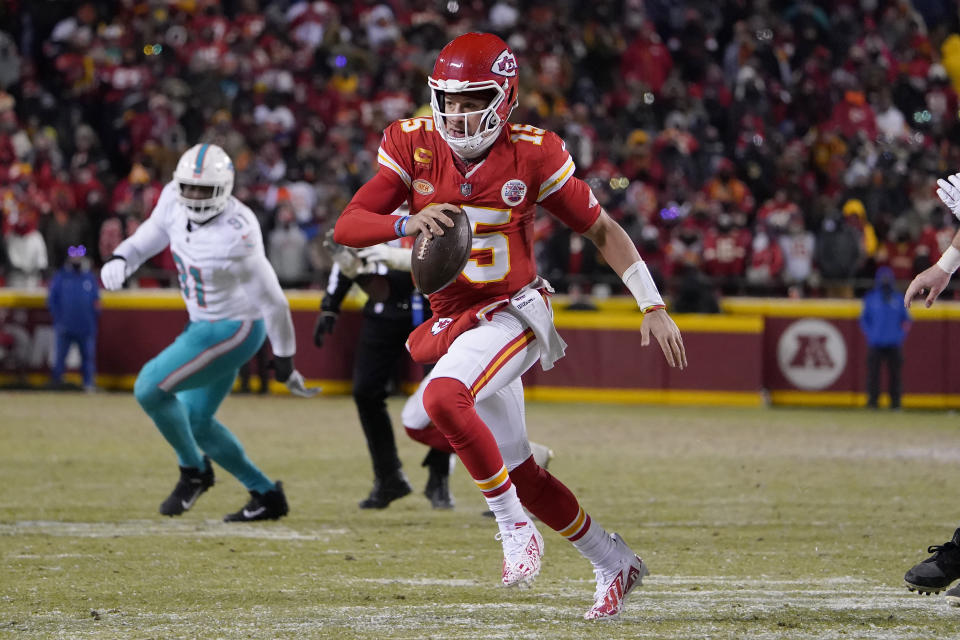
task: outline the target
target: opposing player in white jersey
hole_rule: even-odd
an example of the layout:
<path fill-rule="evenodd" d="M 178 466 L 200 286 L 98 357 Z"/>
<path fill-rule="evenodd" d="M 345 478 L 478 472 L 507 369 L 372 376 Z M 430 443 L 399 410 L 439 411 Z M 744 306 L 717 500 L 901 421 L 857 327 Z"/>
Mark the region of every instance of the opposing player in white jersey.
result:
<path fill-rule="evenodd" d="M 179 456 L 180 477 L 171 495 L 160 505 L 160 513 L 174 517 L 191 508 L 199 496 L 215 483 L 211 459 L 236 477 L 250 493 L 250 500 L 242 509 L 223 518 L 227 522 L 278 519 L 287 513 L 288 507 L 281 481 L 274 483 L 249 460 L 237 438 L 213 415 L 233 386 L 239 367 L 256 353 L 268 335 L 274 354 L 275 375 L 295 394 L 309 398 L 316 390 L 306 388 L 301 374 L 294 369 L 295 337 L 289 306 L 265 254 L 260 227 L 251 210 L 231 195 L 234 179 L 233 162 L 219 146 L 199 143 L 181 156 L 171 182 L 166 185 L 153 212 L 131 237 L 123 241 L 100 271 L 103 285 L 114 291 L 148 259 L 170 245 L 179 274 L 180 287 L 191 320 L 176 340 L 142 368 L 135 383 L 135 397 Z"/>

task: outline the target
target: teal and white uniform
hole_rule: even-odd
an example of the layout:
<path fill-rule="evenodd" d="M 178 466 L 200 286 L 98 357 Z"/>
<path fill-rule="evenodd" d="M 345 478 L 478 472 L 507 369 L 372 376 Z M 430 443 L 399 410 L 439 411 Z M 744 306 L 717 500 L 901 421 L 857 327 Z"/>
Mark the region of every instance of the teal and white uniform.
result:
<path fill-rule="evenodd" d="M 178 269 L 181 292 L 191 320 L 179 338 L 144 366 L 135 383 L 135 397 L 176 452 L 181 466 L 202 469 L 204 453 L 239 479 L 248 490 L 264 493 L 275 486 L 247 457 L 237 438 L 213 416 L 232 387 L 240 366 L 252 357 L 268 335 L 275 356 L 293 356 L 296 350 L 294 330 L 288 304 L 274 272 L 265 255 L 260 225 L 251 210 L 231 195 L 223 213 L 202 225 L 189 222 L 186 208 L 178 201 L 176 184 L 172 182 L 166 185 L 151 216 L 113 253 L 126 259 L 126 276 L 132 275 L 142 263 L 169 245 Z"/>

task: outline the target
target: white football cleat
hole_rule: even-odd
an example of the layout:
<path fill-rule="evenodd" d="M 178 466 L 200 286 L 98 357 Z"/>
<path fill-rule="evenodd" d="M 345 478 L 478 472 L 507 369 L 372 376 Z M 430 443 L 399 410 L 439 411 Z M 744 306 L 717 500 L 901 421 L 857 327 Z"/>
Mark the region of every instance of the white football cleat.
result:
<path fill-rule="evenodd" d="M 543 538 L 531 521 L 514 523 L 514 531 L 501 532 L 494 537 L 502 542 L 504 554 L 502 569 L 502 583 L 508 587 L 516 586 L 520 588 L 528 588 L 540 572 L 544 545 Z"/>
<path fill-rule="evenodd" d="M 535 463 L 543 469 L 547 469 L 554 456 L 554 452 L 547 446 L 531 441 L 529 444 Z"/>
<path fill-rule="evenodd" d="M 593 607 L 584 614 L 586 620 L 615 619 L 620 615 L 627 597 L 632 589 L 642 583 L 642 578 L 650 573 L 646 565 L 626 544 L 618 534 L 614 533 L 610 535 L 617 548 L 617 555 L 614 563 L 606 567 L 593 569 L 597 579 L 597 584 L 594 596 L 595 600 Z"/>

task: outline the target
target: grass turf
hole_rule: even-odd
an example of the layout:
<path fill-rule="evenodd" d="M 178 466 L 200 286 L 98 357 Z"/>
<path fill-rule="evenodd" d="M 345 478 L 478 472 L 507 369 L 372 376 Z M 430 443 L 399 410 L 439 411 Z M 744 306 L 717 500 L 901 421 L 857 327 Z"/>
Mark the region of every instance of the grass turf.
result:
<path fill-rule="evenodd" d="M 594 584 L 589 565 L 560 537 L 542 527 L 547 545 L 543 573 L 530 591 L 498 588 L 500 549 L 481 497 L 459 465 L 451 481 L 458 507 L 452 512 L 432 511 L 423 495 L 413 494 L 382 511 L 362 512 L 355 506 L 372 484 L 369 459 L 350 399 L 231 396 L 218 415 L 242 440 L 251 458 L 271 477 L 284 480 L 292 513 L 278 522 L 227 525 L 219 519 L 247 501 L 243 487 L 218 467 L 218 483 L 182 518 L 163 518 L 155 510 L 177 480 L 176 458 L 129 394 L 2 393 L 0 397 L 0 553 L 0 638 L 876 638 L 949 638 L 960 628 L 960 609 L 948 607 L 940 595 L 926 598 L 905 591 L 903 571 L 927 556 L 926 546 L 948 540 L 960 518 L 949 482 L 960 464 L 958 417 L 940 413 L 641 407 L 534 404 L 527 408 L 531 437 L 557 452 L 550 469 L 571 488 L 594 519 L 623 536 L 649 563 L 652 574 L 631 599 L 618 623 L 586 623 L 580 618 L 591 602 Z M 425 449 L 397 433 L 408 476 L 419 490 L 427 477 L 419 463 Z M 394 399 L 390 411 L 397 417 L 401 400 Z"/>

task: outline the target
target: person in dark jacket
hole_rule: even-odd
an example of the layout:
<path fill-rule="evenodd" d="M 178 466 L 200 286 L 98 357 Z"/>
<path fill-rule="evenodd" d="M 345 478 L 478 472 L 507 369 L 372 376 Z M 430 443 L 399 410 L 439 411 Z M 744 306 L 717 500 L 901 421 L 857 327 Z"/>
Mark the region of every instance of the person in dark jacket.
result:
<path fill-rule="evenodd" d="M 815 247 L 815 262 L 824 281 L 826 295 L 830 297 L 841 297 L 848 298 L 853 296 L 852 280 L 863 258 L 860 241 L 855 230 L 837 213 L 828 216 L 824 219 L 821 231 L 816 240 Z"/>
<path fill-rule="evenodd" d="M 85 246 L 69 246 L 67 260 L 54 276 L 49 288 L 48 307 L 53 319 L 56 343 L 54 365 L 52 371 L 52 382 L 56 387 L 61 385 L 68 352 L 72 344 L 77 344 L 82 357 L 83 388 L 88 391 L 95 390 L 95 361 L 97 330 L 100 312 L 99 287 L 95 276 L 90 272 Z"/>
<path fill-rule="evenodd" d="M 877 408 L 880 389 L 880 365 L 886 363 L 888 375 L 890 402 L 891 409 L 899 409 L 901 404 L 901 371 L 903 362 L 902 347 L 911 323 L 910 316 L 903 303 L 903 299 L 895 289 L 893 271 L 888 267 L 879 267 L 876 273 L 875 287 L 864 296 L 860 325 L 868 344 L 867 367 L 868 408 Z"/>

